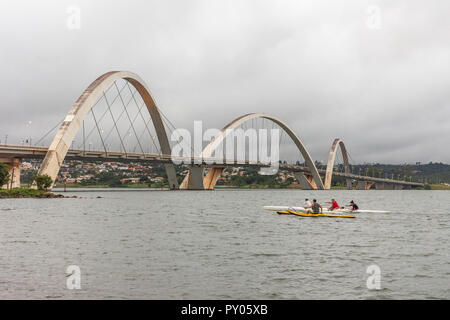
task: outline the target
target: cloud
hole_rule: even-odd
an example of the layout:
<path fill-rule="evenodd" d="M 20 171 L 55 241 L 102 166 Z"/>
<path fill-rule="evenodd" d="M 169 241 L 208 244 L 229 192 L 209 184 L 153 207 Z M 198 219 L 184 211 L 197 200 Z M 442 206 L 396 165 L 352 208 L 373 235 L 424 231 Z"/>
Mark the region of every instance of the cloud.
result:
<path fill-rule="evenodd" d="M 0 141 L 6 133 L 11 141 L 19 141 L 25 137 L 42 135 L 65 115 L 82 91 L 99 75 L 110 70 L 128 70 L 138 73 L 147 83 L 160 107 L 176 126 L 190 128 L 195 120 L 204 120 L 204 127 L 220 127 L 244 113 L 265 112 L 278 116 L 296 130 L 315 159 L 325 160 L 332 140 L 337 137 L 342 138 L 355 161 L 394 163 L 422 161 L 440 161 L 449 163 L 450 151 L 448 147 L 450 106 L 450 43 L 447 32 L 450 22 L 446 17 L 450 4 L 444 0 L 431 3 L 420 1 L 285 1 L 132 1 L 120 2 L 100 1 L 3 1 L 0 8 L 1 67 L 0 92 L 2 97 L 0 124 Z M 81 30 L 68 30 L 66 25 L 69 4 L 81 8 Z M 380 29 L 372 29 L 367 26 L 369 4 L 380 8 Z"/>

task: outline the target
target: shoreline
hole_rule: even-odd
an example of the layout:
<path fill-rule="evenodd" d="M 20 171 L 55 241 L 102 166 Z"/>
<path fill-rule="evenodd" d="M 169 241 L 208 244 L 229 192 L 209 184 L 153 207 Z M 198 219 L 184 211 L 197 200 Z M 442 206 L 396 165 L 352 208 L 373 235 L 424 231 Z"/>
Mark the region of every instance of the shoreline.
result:
<path fill-rule="evenodd" d="M 20 198 L 18 199 L 27 198 L 36 198 L 40 199 L 59 198 L 77 198 L 77 196 L 72 196 L 68 197 L 61 194 L 57 194 L 50 191 L 32 189 L 20 188 L 16 188 L 12 189 L 0 189 L 0 199 L 9 199 Z"/>
<path fill-rule="evenodd" d="M 55 188 L 59 193 L 55 193 L 51 191 L 40 190 L 32 189 L 24 187 L 11 189 L 0 189 L 0 199 L 25 198 L 36 198 L 40 199 L 57 198 L 77 198 L 77 196 L 66 196 L 60 193 L 68 192 L 87 191 L 86 189 L 90 189 L 94 191 L 101 189 L 104 191 L 153 191 L 169 191 L 169 187 L 153 188 L 148 186 L 140 185 L 141 186 L 132 185 L 120 187 L 112 187 L 105 185 L 92 185 L 88 186 L 74 185 L 67 186 L 68 191 L 64 186 L 56 185 Z M 273 187 L 266 185 L 254 185 L 232 186 L 219 185 L 214 188 L 217 190 L 303 190 L 295 185 L 293 186 L 277 186 Z M 449 191 L 450 187 L 438 185 L 431 185 L 429 189 L 415 189 L 418 191 Z M 326 191 L 339 190 L 347 190 L 344 186 L 336 186 Z M 183 191 L 193 191 L 191 190 L 180 190 Z M 353 191 L 357 191 L 356 189 L 352 189 Z"/>

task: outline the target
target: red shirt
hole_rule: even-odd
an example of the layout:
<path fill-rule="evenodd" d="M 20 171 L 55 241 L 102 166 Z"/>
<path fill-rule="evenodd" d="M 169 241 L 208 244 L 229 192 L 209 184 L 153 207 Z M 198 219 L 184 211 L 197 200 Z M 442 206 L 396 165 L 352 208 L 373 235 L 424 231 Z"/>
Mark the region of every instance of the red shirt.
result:
<path fill-rule="evenodd" d="M 337 202 L 336 201 L 332 201 L 332 207 L 335 208 L 340 208 Z"/>

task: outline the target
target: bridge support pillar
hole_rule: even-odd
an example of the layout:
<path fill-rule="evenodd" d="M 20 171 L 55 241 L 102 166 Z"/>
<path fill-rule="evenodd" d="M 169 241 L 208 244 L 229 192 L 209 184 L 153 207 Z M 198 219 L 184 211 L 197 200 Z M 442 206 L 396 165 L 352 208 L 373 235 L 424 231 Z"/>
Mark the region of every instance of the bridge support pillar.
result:
<path fill-rule="evenodd" d="M 1 186 L 2 189 L 6 189 L 19 188 L 20 186 L 20 164 L 22 163 L 22 159 L 18 158 L 0 158 L 0 162 L 2 162 L 8 165 L 9 167 L 9 180 L 8 184 Z"/>
<path fill-rule="evenodd" d="M 313 176 L 306 175 L 302 173 L 296 172 L 298 173 L 294 173 L 294 175 L 301 186 L 301 189 L 306 190 L 317 190 L 317 187 L 314 181 Z"/>
<path fill-rule="evenodd" d="M 346 182 L 347 190 L 352 190 L 353 188 L 352 180 L 350 179 L 346 179 Z"/>
<path fill-rule="evenodd" d="M 164 166 L 166 170 L 167 178 L 169 185 L 169 189 L 174 190 L 180 189 L 179 188 L 175 168 L 173 164 L 165 164 Z"/>
<path fill-rule="evenodd" d="M 365 190 L 365 182 L 363 181 L 358 181 L 356 187 L 357 190 Z"/>
<path fill-rule="evenodd" d="M 372 183 L 370 182 L 362 181 L 358 181 L 356 188 L 358 190 L 369 190 L 372 185 Z"/>
<path fill-rule="evenodd" d="M 204 190 L 203 177 L 203 167 L 194 165 L 189 167 L 189 171 L 186 178 L 180 186 L 180 189 L 189 190 Z"/>
<path fill-rule="evenodd" d="M 387 185 L 385 183 L 381 182 L 376 182 L 376 185 L 375 183 L 376 190 L 383 190 L 387 189 Z"/>
<path fill-rule="evenodd" d="M 397 188 L 398 185 L 392 184 L 394 183 L 382 182 L 377 182 L 376 185 L 377 190 L 401 190 L 402 188 L 402 186 L 400 184 L 400 189 Z"/>
<path fill-rule="evenodd" d="M 205 190 L 213 190 L 215 185 L 216 185 L 217 181 L 220 177 L 221 176 L 223 171 L 226 168 L 222 167 L 212 167 L 214 168 L 210 168 L 209 172 L 208 172 L 203 180 L 203 185 Z"/>

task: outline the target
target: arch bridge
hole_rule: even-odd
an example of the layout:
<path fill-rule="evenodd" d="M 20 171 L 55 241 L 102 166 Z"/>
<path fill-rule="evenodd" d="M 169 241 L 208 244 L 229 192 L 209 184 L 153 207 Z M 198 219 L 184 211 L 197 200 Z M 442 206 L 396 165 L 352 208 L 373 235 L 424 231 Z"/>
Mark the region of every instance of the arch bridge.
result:
<path fill-rule="evenodd" d="M 145 82 L 136 74 L 126 71 L 113 71 L 101 75 L 86 88 L 63 119 L 49 147 L 17 145 L 0 145 L 0 161 L 10 165 L 11 182 L 3 187 L 11 188 L 20 186 L 20 164 L 23 158 L 43 158 L 38 174 L 48 174 L 55 182 L 65 158 L 75 159 L 126 162 L 126 161 L 163 163 L 170 189 L 212 190 L 227 166 L 246 166 L 265 167 L 266 163 L 234 160 L 217 165 L 212 163 L 213 155 L 233 130 L 261 118 L 273 125 L 277 125 L 290 138 L 303 159 L 306 166 L 282 166 L 283 169 L 292 170 L 303 189 L 330 190 L 333 176 L 343 176 L 346 180 L 347 188 L 352 189 L 352 181 L 359 181 L 357 188 L 366 189 L 374 183 L 385 188 L 392 188 L 420 186 L 420 184 L 384 179 L 378 181 L 365 177 L 351 174 L 346 147 L 342 139 L 335 139 L 330 150 L 326 171 L 318 169 L 300 138 L 288 124 L 275 116 L 263 113 L 246 114 L 230 122 L 211 140 L 198 157 L 183 157 L 182 162 L 189 165 L 189 170 L 179 186 L 171 146 L 166 132 L 175 128 L 157 106 Z M 98 150 L 86 149 L 86 144 L 92 132 L 97 132 L 99 143 L 102 147 Z M 345 169 L 344 173 L 334 172 L 335 160 L 338 148 L 341 152 Z M 112 150 L 107 142 L 112 133 L 117 134 L 120 151 Z M 86 137 L 85 123 L 89 114 L 93 127 Z M 110 119 L 110 129 L 106 130 L 100 126 L 107 114 Z M 151 144 L 142 142 L 144 136 L 153 143 L 156 153 L 144 149 Z M 82 145 L 77 148 L 73 146 L 77 135 L 81 135 Z M 131 151 L 129 137 L 134 137 L 137 142 L 135 148 Z M 114 106 L 115 101 L 121 102 L 121 112 L 116 112 Z M 136 123 L 137 119 L 141 120 L 142 133 L 140 135 Z M 104 105 L 104 111 L 97 111 L 100 99 Z M 135 115 L 131 114 L 130 104 L 135 106 Z M 118 81 L 124 81 L 123 89 L 119 89 Z M 125 121 L 127 130 L 123 131 L 121 122 Z M 128 90 L 128 97 L 123 97 Z M 111 96 L 111 92 L 118 92 Z M 320 174 L 324 175 L 323 181 Z M 197 159 L 201 159 L 199 165 Z"/>

